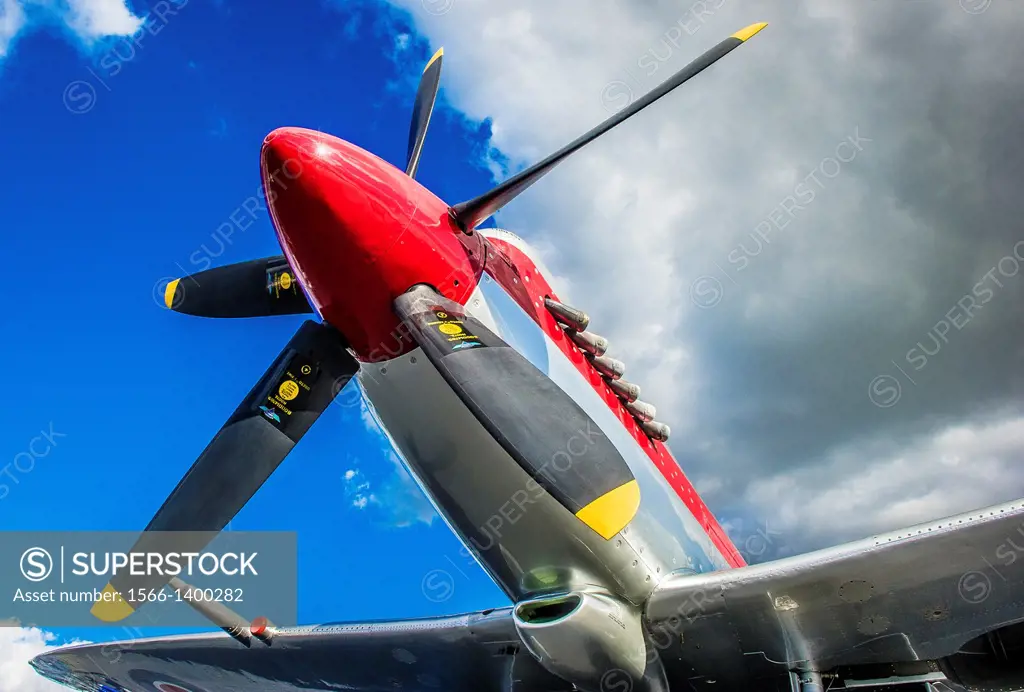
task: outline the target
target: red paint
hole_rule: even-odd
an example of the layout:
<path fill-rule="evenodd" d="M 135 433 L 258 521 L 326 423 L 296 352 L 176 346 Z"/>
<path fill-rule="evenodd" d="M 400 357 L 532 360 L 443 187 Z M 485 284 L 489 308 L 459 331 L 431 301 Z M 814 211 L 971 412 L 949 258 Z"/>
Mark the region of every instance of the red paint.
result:
<path fill-rule="evenodd" d="M 598 371 L 592 367 L 583 353 L 566 335 L 563 329 L 543 305 L 544 296 L 559 300 L 543 275 L 528 256 L 512 244 L 499 239 L 488 238 L 486 242 L 494 248 L 488 251 L 487 270 L 506 291 L 538 324 L 589 382 L 634 438 L 705 530 L 718 550 L 732 567 L 746 566 L 745 561 L 698 494 L 665 444 L 649 438 L 625 407 L 621 399 L 612 391 Z"/>
<path fill-rule="evenodd" d="M 158 681 L 154 683 L 154 688 L 159 692 L 192 692 L 191 690 L 172 683 Z"/>
<path fill-rule="evenodd" d="M 331 135 L 300 128 L 281 128 L 271 133 L 262 144 L 261 171 L 268 205 L 281 247 L 311 301 L 325 321 L 339 328 L 361 360 L 376 362 L 393 358 L 415 347 L 402 333 L 392 308 L 393 300 L 417 283 L 429 284 L 451 299 L 463 304 L 475 287 L 484 264 L 483 239 L 477 234 L 467 236 L 451 221 L 446 204 L 405 173 L 371 153 Z"/>
<path fill-rule="evenodd" d="M 253 635 L 258 636 L 266 632 L 268 626 L 268 622 L 267 618 L 260 616 L 253 620 L 250 627 L 250 631 Z"/>

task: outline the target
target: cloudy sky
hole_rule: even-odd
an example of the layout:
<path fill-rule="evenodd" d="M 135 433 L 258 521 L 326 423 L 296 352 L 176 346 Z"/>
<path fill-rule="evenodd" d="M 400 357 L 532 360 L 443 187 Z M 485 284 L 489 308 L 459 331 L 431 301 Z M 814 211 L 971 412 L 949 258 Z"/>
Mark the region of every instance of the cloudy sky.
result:
<path fill-rule="evenodd" d="M 1023 106 L 1024 8 L 1008 0 L 921 2 L 682 0 L 392 0 L 334 2 L 337 32 L 370 31 L 365 13 L 399 14 L 412 36 L 376 39 L 375 48 L 415 80 L 424 54 L 445 46 L 442 111 L 432 133 L 452 122 L 491 133 L 474 164 L 500 177 L 558 148 L 651 88 L 718 41 L 756 20 L 771 23 L 765 31 L 685 86 L 579 153 L 499 214 L 498 222 L 541 248 L 566 297 L 592 314 L 594 330 L 612 339 L 612 351 L 674 431 L 670 446 L 750 560 L 810 549 L 1022 496 L 1024 446 L 1022 307 L 1024 292 L 1024 145 L 1018 129 Z M 143 10 L 116 0 L 0 0 L 0 59 L 18 52 L 19 65 L 47 60 L 21 43 L 40 22 L 58 26 L 85 64 L 95 40 L 135 32 Z M 0 628 L 0 689 L 51 690 L 26 669 L 23 661 L 47 645 L 47 633 Z M 366 495 L 366 469 L 344 466 L 358 509 L 380 505 L 407 486 L 384 473 Z M 12 65 L 0 64 L 0 82 L 25 80 Z M 426 148 L 423 174 L 447 149 Z M 232 119 L 213 117 L 219 137 Z M 483 190 L 456 190 L 463 198 Z"/>
<path fill-rule="evenodd" d="M 719 515 L 739 530 L 738 541 L 766 525 L 787 550 L 812 548 L 1021 496 L 1024 392 L 1020 261 L 1024 256 L 1021 135 L 1024 8 L 1009 2 L 693 2 L 400 0 L 430 40 L 446 46 L 446 98 L 472 118 L 493 118 L 493 146 L 515 163 L 536 160 L 657 84 L 721 38 L 754 21 L 769 21 L 769 28 L 708 71 L 576 156 L 500 214 L 498 222 L 541 246 L 575 302 L 593 314 L 593 329 L 613 339 L 613 350 L 673 428 L 672 448 Z"/>

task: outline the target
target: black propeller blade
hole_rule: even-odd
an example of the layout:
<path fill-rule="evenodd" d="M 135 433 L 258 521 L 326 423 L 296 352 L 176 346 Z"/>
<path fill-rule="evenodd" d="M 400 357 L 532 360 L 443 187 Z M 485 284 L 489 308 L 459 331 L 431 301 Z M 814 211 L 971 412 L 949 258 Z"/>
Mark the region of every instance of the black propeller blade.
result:
<path fill-rule="evenodd" d="M 359 368 L 358 362 L 350 355 L 340 334 L 329 326 L 306 320 L 274 362 L 209 444 L 160 508 L 130 552 L 198 552 L 214 538 L 241 509 L 271 475 Z M 105 589 L 121 593 L 121 600 L 97 601 L 91 612 L 101 620 L 112 622 L 125 618 L 141 606 L 141 602 L 131 603 L 125 595 L 131 590 L 163 588 L 169 577 L 147 577 L 118 574 Z"/>
<path fill-rule="evenodd" d="M 478 420 L 522 469 L 580 521 L 608 540 L 632 520 L 640 504 L 640 489 L 627 463 L 584 410 L 574 400 L 518 352 L 474 318 L 466 314 L 463 307 L 425 286 L 417 286 L 395 300 L 394 309 L 424 353 Z M 578 463 L 578 457 L 585 457 L 587 463 Z"/>
<path fill-rule="evenodd" d="M 450 210 L 453 217 L 464 230 L 469 231 L 507 204 L 542 177 L 563 160 L 590 142 L 648 106 L 713 64 L 764 28 L 767 23 L 759 23 L 747 27 L 721 42 L 675 74 L 656 88 L 571 143 L 533 166 L 513 176 L 491 190 L 471 200 L 454 205 Z"/>
<path fill-rule="evenodd" d="M 443 57 L 443 48 L 440 48 L 429 61 L 423 72 L 416 96 L 410 128 L 407 156 L 406 174 L 415 178 L 421 152 L 433 109 L 440 80 Z"/>
<path fill-rule="evenodd" d="M 312 309 L 285 257 L 281 255 L 208 269 L 168 283 L 164 295 L 166 307 L 177 312 L 204 317 L 237 318 L 313 313 Z"/>

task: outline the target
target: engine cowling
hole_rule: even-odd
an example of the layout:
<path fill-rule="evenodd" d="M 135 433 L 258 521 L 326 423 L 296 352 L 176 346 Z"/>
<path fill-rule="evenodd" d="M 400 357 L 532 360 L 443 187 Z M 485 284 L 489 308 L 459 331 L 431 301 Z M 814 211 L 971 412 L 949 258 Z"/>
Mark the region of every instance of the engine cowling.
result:
<path fill-rule="evenodd" d="M 514 622 L 524 645 L 544 667 L 554 674 L 589 692 L 597 692 L 608 687 L 609 676 L 619 676 L 637 681 L 643 678 L 647 664 L 646 646 L 639 610 L 602 591 L 579 591 L 561 595 L 539 598 L 519 603 L 513 611 Z"/>

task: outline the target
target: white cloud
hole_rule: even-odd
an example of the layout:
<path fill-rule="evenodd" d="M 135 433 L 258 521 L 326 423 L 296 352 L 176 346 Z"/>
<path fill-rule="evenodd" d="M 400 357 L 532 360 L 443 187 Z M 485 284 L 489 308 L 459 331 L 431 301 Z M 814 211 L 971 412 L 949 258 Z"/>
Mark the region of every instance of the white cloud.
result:
<path fill-rule="evenodd" d="M 402 528 L 422 524 L 431 525 L 437 514 L 424 492 L 403 464 L 382 424 L 366 398 L 361 385 L 355 384 L 338 399 L 345 408 L 358 406 L 360 419 L 368 434 L 369 439 L 378 440 L 379 445 L 372 450 L 371 458 L 365 460 L 351 454 L 350 459 L 355 465 L 342 473 L 346 496 L 354 509 L 369 512 L 371 520 L 391 528 Z"/>
<path fill-rule="evenodd" d="M 38 655 L 55 647 L 51 643 L 56 637 L 51 633 L 35 628 L 0 627 L 0 690 L 7 692 L 60 692 L 66 688 L 43 678 L 28 665 L 28 661 Z"/>
<path fill-rule="evenodd" d="M 140 29 L 144 20 L 133 13 L 123 0 L 0 0 L 0 58 L 5 57 L 16 39 L 25 32 L 31 30 L 38 22 L 57 21 L 67 26 L 84 46 L 89 46 L 99 39 L 111 36 L 130 36 Z"/>
<path fill-rule="evenodd" d="M 69 0 L 69 10 L 64 19 L 68 26 L 74 30 L 82 39 L 88 41 L 107 36 L 118 36 L 131 35 L 141 27 L 143 22 L 142 18 L 135 16 L 126 5 L 124 0 Z"/>
<path fill-rule="evenodd" d="M 22 29 L 26 21 L 25 13 L 18 0 L 4 0 L 0 6 L 0 58 L 5 57 L 13 40 Z"/>
<path fill-rule="evenodd" d="M 838 537 L 852 540 L 1019 498 L 1024 484 L 1024 471 L 1018 463 L 1024 451 L 1024 417 L 1014 416 L 972 423 L 957 423 L 924 435 L 904 446 L 886 452 L 887 440 L 867 440 L 829 452 L 817 466 L 752 481 L 744 498 L 752 506 L 777 518 L 773 528 L 787 535 L 799 534 L 811 543 L 824 547 Z"/>

